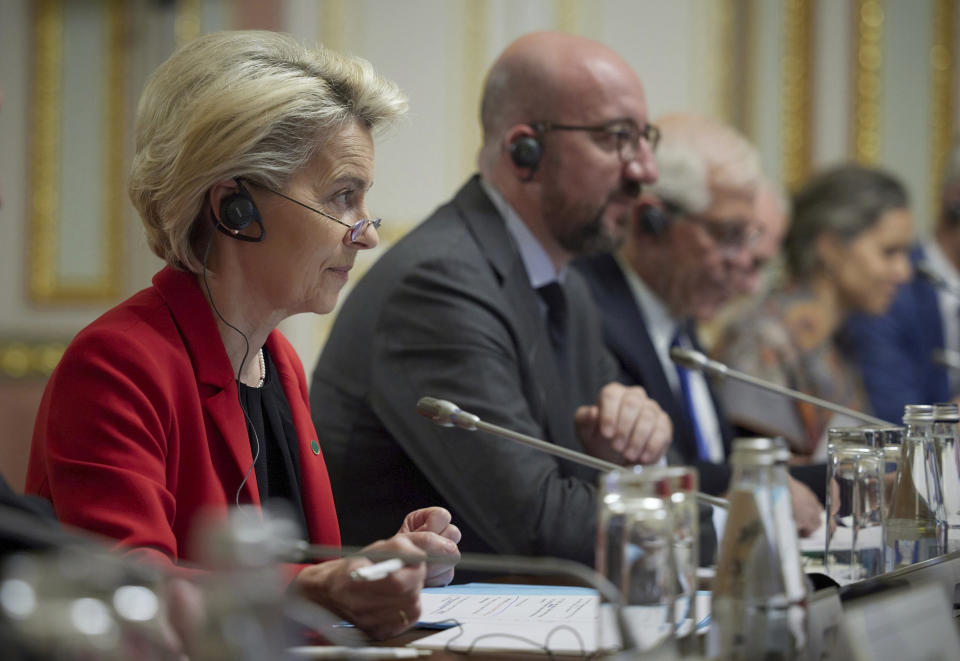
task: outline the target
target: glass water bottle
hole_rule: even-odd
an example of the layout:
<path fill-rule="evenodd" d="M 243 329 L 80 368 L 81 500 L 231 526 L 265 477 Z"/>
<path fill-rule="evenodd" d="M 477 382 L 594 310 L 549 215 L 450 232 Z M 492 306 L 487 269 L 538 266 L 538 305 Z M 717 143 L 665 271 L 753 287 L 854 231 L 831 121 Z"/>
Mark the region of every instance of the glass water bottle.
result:
<path fill-rule="evenodd" d="M 763 659 L 767 661 L 783 661 L 804 658 L 806 643 L 806 588 L 802 571 L 791 497 L 787 481 L 786 461 L 790 454 L 781 439 L 748 438 L 735 440 L 731 461 L 733 472 L 729 496 L 730 507 L 720 551 L 712 597 L 712 621 L 707 640 L 708 658 L 720 661 Z"/>
<path fill-rule="evenodd" d="M 947 531 L 945 511 L 933 437 L 934 409 L 933 405 L 907 405 L 903 419 L 905 430 L 900 460 L 892 490 L 885 530 L 888 569 L 892 570 L 935 557 L 945 552 Z"/>

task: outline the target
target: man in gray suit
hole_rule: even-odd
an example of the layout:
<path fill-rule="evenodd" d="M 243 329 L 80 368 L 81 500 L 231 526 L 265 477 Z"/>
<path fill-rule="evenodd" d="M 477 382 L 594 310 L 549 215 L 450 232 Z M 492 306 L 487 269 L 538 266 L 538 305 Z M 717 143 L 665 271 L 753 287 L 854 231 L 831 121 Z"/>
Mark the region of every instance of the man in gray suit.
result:
<path fill-rule="evenodd" d="M 616 367 L 604 348 L 599 324 L 584 281 L 566 266 L 575 255 L 615 246 L 643 185 L 657 178 L 652 154 L 658 131 L 648 123 L 643 88 L 635 73 L 616 53 L 596 42 L 555 32 L 522 36 L 505 50 L 488 75 L 480 110 L 485 140 L 479 156 L 479 172 L 448 202 L 383 256 L 362 279 L 340 312 L 312 379 L 311 405 L 330 474 L 346 544 L 392 533 L 397 513 L 425 503 L 449 507 L 463 533 L 461 550 L 553 555 L 593 563 L 597 472 L 496 437 L 436 426 L 414 412 L 418 398 L 427 395 L 450 400 L 487 421 L 623 464 L 657 462 L 666 451 L 673 433 L 669 419 L 641 388 L 616 384 Z"/>

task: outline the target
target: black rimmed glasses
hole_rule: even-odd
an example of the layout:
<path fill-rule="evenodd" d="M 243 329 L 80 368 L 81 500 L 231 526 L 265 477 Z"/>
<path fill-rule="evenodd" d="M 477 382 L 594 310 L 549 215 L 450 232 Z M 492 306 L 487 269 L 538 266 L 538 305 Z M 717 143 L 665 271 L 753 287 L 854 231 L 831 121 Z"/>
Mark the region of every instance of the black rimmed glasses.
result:
<path fill-rule="evenodd" d="M 655 125 L 648 123 L 641 130 L 634 121 L 626 119 L 619 119 L 596 125 L 569 125 L 545 121 L 531 123 L 532 128 L 542 134 L 549 131 L 583 131 L 603 134 L 616 140 L 618 154 L 622 162 L 626 163 L 634 160 L 639 152 L 641 138 L 646 140 L 652 150 L 655 150 L 660 140 L 661 132 Z"/>
<path fill-rule="evenodd" d="M 315 208 L 270 188 L 259 186 L 262 188 L 282 198 L 287 200 L 336 222 L 350 229 L 350 237 L 352 242 L 356 242 L 359 237 L 363 235 L 369 225 L 375 229 L 379 229 L 382 221 L 382 218 L 366 219 L 362 219 L 351 225 L 336 217 L 324 211 Z"/>

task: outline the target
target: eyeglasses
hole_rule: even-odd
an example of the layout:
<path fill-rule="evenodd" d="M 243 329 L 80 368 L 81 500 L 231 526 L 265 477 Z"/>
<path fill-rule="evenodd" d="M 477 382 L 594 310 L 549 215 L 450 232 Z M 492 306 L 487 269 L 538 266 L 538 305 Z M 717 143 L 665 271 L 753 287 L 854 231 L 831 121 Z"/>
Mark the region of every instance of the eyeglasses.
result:
<path fill-rule="evenodd" d="M 760 237 L 761 231 L 747 220 L 731 219 L 722 221 L 687 212 L 677 205 L 670 203 L 664 203 L 664 210 L 671 216 L 689 221 L 703 228 L 713 241 L 724 251 L 736 253 L 744 249 L 752 247 Z"/>
<path fill-rule="evenodd" d="M 328 213 L 310 206 L 275 190 L 260 185 L 260 187 L 282 198 L 287 200 L 336 222 L 346 227 L 350 228 L 350 238 L 352 242 L 356 242 L 359 237 L 363 235 L 369 225 L 375 229 L 379 229 L 382 221 L 382 218 L 366 219 L 362 219 L 351 225 Z"/>
<path fill-rule="evenodd" d="M 646 124 L 642 130 L 631 120 L 617 119 L 598 125 L 569 125 L 550 122 L 535 122 L 530 125 L 541 134 L 552 130 L 569 131 L 582 131 L 603 133 L 616 140 L 618 153 L 621 161 L 625 163 L 634 160 L 638 155 L 641 138 L 646 140 L 652 150 L 656 150 L 661 134 L 660 129 L 652 124 Z"/>

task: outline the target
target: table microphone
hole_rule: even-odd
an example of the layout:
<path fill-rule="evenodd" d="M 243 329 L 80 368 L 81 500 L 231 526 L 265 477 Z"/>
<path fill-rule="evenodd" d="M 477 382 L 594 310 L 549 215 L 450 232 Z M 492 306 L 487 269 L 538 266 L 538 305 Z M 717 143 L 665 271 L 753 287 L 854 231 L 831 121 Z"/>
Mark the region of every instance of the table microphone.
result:
<path fill-rule="evenodd" d="M 496 425 L 482 421 L 477 415 L 465 412 L 452 402 L 431 397 L 422 397 L 417 404 L 417 412 L 443 427 L 459 427 L 470 431 L 481 430 L 496 435 L 585 466 L 605 472 L 617 470 L 624 467 L 574 450 L 560 446 Z M 722 498 L 708 495 L 698 491 L 694 494 L 699 501 L 724 509 L 729 508 L 729 502 Z"/>
<path fill-rule="evenodd" d="M 928 262 L 920 261 L 915 266 L 916 273 L 921 277 L 931 283 L 935 288 L 956 298 L 960 299 L 960 289 L 949 282 L 945 278 L 935 271 Z M 935 364 L 949 369 L 960 370 L 960 353 L 943 348 L 934 350 L 931 355 L 931 361 Z"/>
<path fill-rule="evenodd" d="M 949 369 L 960 370 L 960 352 L 955 351 L 943 348 L 945 349 L 936 349 L 931 352 L 931 361 L 935 364 Z"/>
<path fill-rule="evenodd" d="M 706 355 L 699 351 L 677 347 L 672 347 L 670 351 L 671 361 L 687 369 L 698 370 L 723 378 L 731 378 L 765 390 L 771 391 L 789 398 L 803 401 L 856 419 L 868 424 L 886 427 L 890 426 L 890 422 L 787 387 L 735 370 L 720 362 L 710 359 Z"/>

